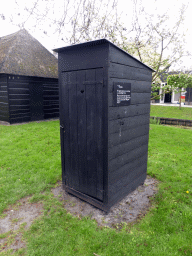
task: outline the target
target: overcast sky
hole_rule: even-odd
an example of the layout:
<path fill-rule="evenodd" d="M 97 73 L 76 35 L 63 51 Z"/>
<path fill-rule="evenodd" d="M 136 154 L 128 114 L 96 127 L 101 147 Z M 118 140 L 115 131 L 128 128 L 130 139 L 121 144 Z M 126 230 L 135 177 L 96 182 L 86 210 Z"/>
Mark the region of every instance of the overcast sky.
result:
<path fill-rule="evenodd" d="M 186 49 L 192 53 L 191 47 L 192 43 L 192 25 L 191 27 L 192 19 L 192 1 L 186 0 L 137 0 L 138 4 L 141 3 L 145 7 L 145 11 L 152 14 L 161 13 L 168 11 L 168 15 L 170 16 L 170 23 L 174 21 L 177 17 L 179 8 L 183 3 L 188 5 L 186 12 L 184 24 L 182 30 L 186 32 L 186 42 L 187 40 Z M 30 6 L 31 1 L 27 0 L 1 0 L 3 2 L 1 3 L 0 16 L 2 13 L 5 17 L 5 21 L 0 18 L 0 37 L 13 33 L 19 30 L 19 27 L 14 25 L 10 23 L 9 18 L 11 17 L 14 23 L 18 23 L 21 18 L 22 18 L 24 5 Z M 25 27 L 33 37 L 34 37 L 40 42 L 49 50 L 60 47 L 65 46 L 61 40 L 58 40 L 54 32 L 48 24 L 44 24 L 45 30 L 50 30 L 49 36 L 45 35 L 42 29 L 34 28 L 32 25 L 33 21 L 29 20 L 25 25 Z M 118 9 L 121 14 L 122 20 L 127 25 L 131 23 L 133 11 L 133 6 L 131 0 L 119 0 Z M 192 58 L 187 56 L 184 60 L 184 65 L 188 68 L 192 68 Z M 63 4 L 63 0 L 57 0 L 57 4 L 61 2 L 61 7 Z M 60 9 L 54 11 L 59 14 Z M 15 1 L 18 2 L 16 6 Z M 59 8 L 59 5 L 56 7 Z"/>

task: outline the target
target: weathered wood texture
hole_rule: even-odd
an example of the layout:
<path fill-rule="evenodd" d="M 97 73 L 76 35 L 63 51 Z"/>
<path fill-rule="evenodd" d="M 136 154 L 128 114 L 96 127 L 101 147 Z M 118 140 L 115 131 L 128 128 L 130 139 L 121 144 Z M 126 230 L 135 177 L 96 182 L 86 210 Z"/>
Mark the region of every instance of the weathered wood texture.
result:
<path fill-rule="evenodd" d="M 137 146 L 139 150 L 139 147 L 141 151 L 143 150 L 142 148 L 143 146 L 145 151 L 146 147 L 147 143 L 148 145 L 148 133 L 147 135 L 141 136 L 129 141 L 122 144 L 116 145 L 118 146 L 114 146 L 110 148 L 109 149 L 109 154 L 108 152 L 109 161 L 114 159 L 120 156 L 129 152 L 130 155 L 130 151 L 137 148 Z"/>
<path fill-rule="evenodd" d="M 142 68 L 137 67 L 137 68 L 131 66 L 123 65 L 124 64 L 111 63 L 109 70 L 109 74 L 110 78 L 126 79 L 133 80 L 142 81 L 146 81 L 151 82 L 150 71 L 147 70 Z"/>
<path fill-rule="evenodd" d="M 133 171 L 145 163 L 146 163 L 147 159 L 147 154 L 146 147 L 144 147 L 143 146 L 142 151 L 140 147 L 140 150 L 136 149 L 113 160 L 109 165 L 110 172 L 111 174 L 109 177 L 109 182 L 110 184 L 114 184 L 119 181 L 123 181 L 126 177 L 128 173 Z M 139 155 L 134 155 L 135 153 Z"/>
<path fill-rule="evenodd" d="M 109 136 L 108 143 L 108 145 L 109 149 L 114 147 L 120 144 L 122 144 L 141 136 L 149 134 L 148 133 L 149 129 L 149 125 L 146 119 L 146 124 L 132 128 L 129 129 L 121 132 L 121 136 L 119 136 L 119 133 L 115 133 L 111 135 L 113 136 Z"/>
<path fill-rule="evenodd" d="M 113 191 L 111 192 L 113 193 L 109 193 L 109 196 L 110 200 L 108 204 L 108 209 L 116 203 L 118 202 L 130 193 L 136 189 L 139 185 L 143 184 L 146 178 L 146 166 L 144 166 L 139 169 L 139 174 L 141 175 L 136 174 L 131 180 L 130 178 L 130 183 L 128 182 L 122 187 L 120 183 L 119 186 L 121 186 L 121 190 L 120 190 L 115 194 L 114 195 L 113 190 L 115 190 L 115 187 L 114 189 L 112 185 L 110 188 L 110 192 Z"/>
<path fill-rule="evenodd" d="M 12 123 L 26 122 L 30 121 L 41 120 L 49 118 L 54 118 L 59 116 L 59 94 L 58 79 L 52 79 L 33 77 L 21 76 L 9 75 L 5 75 L 7 81 L 3 83 L 7 90 L 8 91 L 3 91 L 4 95 L 7 92 L 7 96 L 3 98 L 4 101 L 4 105 L 7 105 L 6 110 L 9 109 L 7 117 L 7 122 Z"/>
<path fill-rule="evenodd" d="M 118 133 L 121 138 L 121 133 L 126 130 L 132 128 L 142 125 L 147 123 L 147 120 L 149 123 L 149 113 L 146 114 L 133 116 L 134 117 L 130 117 L 114 120 L 110 120 L 109 123 L 109 134 Z"/>
<path fill-rule="evenodd" d="M 110 107 L 109 112 L 109 121 L 114 120 L 126 118 L 133 117 L 139 115 L 148 114 L 150 111 L 150 105 L 148 104 L 138 104 L 136 105 L 130 105 L 129 107 L 125 106 L 125 107 L 122 106 L 121 108 L 117 107 Z"/>
<path fill-rule="evenodd" d="M 8 99 L 8 95 L 7 80 L 6 75 L 0 74 L 0 121 L 1 121 L 9 122 L 9 108 Z"/>
<path fill-rule="evenodd" d="M 144 173 L 146 173 L 147 164 L 146 163 L 147 158 L 146 156 L 142 164 L 143 165 L 132 167 L 134 168 L 127 169 L 127 171 L 124 175 L 123 177 L 119 178 L 112 184 L 110 184 L 109 190 L 109 194 L 112 201 L 112 198 L 117 196 L 118 193 L 122 193 L 120 191 L 127 187 L 129 185 L 136 179 L 142 175 Z M 138 184 L 136 185 L 140 185 L 142 184 Z"/>

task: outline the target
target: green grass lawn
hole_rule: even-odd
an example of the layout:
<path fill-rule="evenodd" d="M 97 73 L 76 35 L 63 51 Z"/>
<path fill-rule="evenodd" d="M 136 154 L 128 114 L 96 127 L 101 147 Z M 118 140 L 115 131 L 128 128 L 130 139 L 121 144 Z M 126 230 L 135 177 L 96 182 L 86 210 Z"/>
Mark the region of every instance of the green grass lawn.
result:
<path fill-rule="evenodd" d="M 1 214 L 7 206 L 28 195 L 33 195 L 33 200 L 42 202 L 44 206 L 44 214 L 32 224 L 29 230 L 20 230 L 26 242 L 27 247 L 19 250 L 14 255 L 32 255 L 46 256 L 51 255 L 65 256 L 69 255 L 88 256 L 94 255 L 107 256 L 140 255 L 144 256 L 153 255 L 161 256 L 174 255 L 192 255 L 192 150 L 192 130 L 158 125 L 150 125 L 148 174 L 160 181 L 158 194 L 152 200 L 152 207 L 141 221 L 134 224 L 125 224 L 121 230 L 98 227 L 96 222 L 87 218 L 77 218 L 67 213 L 58 199 L 54 198 L 50 190 L 58 180 L 61 180 L 59 125 L 59 121 L 32 123 L 15 126 L 0 126 L 0 150 L 1 154 L 0 163 L 0 205 Z M 13 255 L 9 252 L 1 253 L 0 255 Z M 7 234 L 0 234 L 0 239 L 9 235 Z"/>
<path fill-rule="evenodd" d="M 180 110 L 178 105 L 178 107 L 176 106 L 161 106 L 151 105 L 150 110 L 150 114 L 151 116 L 160 117 L 170 118 L 183 119 L 192 120 L 192 108 L 183 107 L 182 106 Z"/>
<path fill-rule="evenodd" d="M 0 125 L 0 199 L 0 214 L 9 204 L 13 204 L 17 200 L 28 195 L 35 194 L 39 194 L 40 192 L 50 188 L 54 184 L 61 178 L 60 144 L 59 129 L 59 121 L 54 121 L 52 122 L 31 123 L 20 125 L 4 126 Z"/>

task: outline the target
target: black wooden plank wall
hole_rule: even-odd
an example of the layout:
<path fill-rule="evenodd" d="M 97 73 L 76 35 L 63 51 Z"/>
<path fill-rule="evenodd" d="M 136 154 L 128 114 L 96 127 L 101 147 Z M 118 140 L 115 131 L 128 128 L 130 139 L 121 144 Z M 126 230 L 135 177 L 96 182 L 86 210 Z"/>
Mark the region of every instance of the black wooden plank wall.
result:
<path fill-rule="evenodd" d="M 78 70 L 96 68 L 107 66 L 108 62 L 108 47 L 109 47 L 107 43 L 103 44 L 95 45 L 93 50 L 93 47 L 80 47 L 63 51 L 63 52 L 59 53 L 58 62 L 58 64 L 59 72 L 66 71 Z"/>
<path fill-rule="evenodd" d="M 20 76 L 12 75 L 7 75 L 8 82 L 9 102 L 10 113 L 9 122 L 12 123 L 28 122 L 29 121 L 35 120 L 31 112 L 32 111 L 31 106 L 31 86 L 37 84 L 43 87 L 43 96 L 42 100 L 43 108 L 43 115 L 41 115 L 42 119 L 52 118 L 59 117 L 59 96 L 58 79 L 41 78 L 35 77 Z"/>
<path fill-rule="evenodd" d="M 0 121 L 4 121 L 9 122 L 9 111 L 8 94 L 7 79 L 6 75 L 1 75 L 0 73 Z"/>
<path fill-rule="evenodd" d="M 29 79 L 28 77 L 24 77 L 12 75 L 8 75 L 9 98 L 10 114 L 10 123 L 25 122 L 31 121 L 30 105 L 30 101 L 29 84 Z"/>
<path fill-rule="evenodd" d="M 44 79 L 43 84 L 43 96 L 44 114 L 44 118 L 46 119 L 51 118 L 55 118 L 59 117 L 59 89 L 58 80 L 56 79 Z"/>
<path fill-rule="evenodd" d="M 186 88 L 187 93 L 186 93 L 185 97 L 186 95 L 185 100 L 187 103 L 189 99 L 189 102 L 192 102 L 192 88 Z"/>
<path fill-rule="evenodd" d="M 133 59 L 124 57 L 124 53 L 119 51 L 110 45 L 109 85 L 108 90 L 108 113 L 109 117 L 108 124 L 109 129 L 108 134 L 108 171 L 109 193 L 109 205 L 115 203 L 137 187 L 137 186 L 143 182 L 146 176 L 147 164 L 148 141 L 149 127 L 151 83 L 151 71 L 144 67 L 144 66 Z M 128 106 L 113 107 L 113 86 L 114 82 L 122 82 L 131 83 L 131 104 Z"/>

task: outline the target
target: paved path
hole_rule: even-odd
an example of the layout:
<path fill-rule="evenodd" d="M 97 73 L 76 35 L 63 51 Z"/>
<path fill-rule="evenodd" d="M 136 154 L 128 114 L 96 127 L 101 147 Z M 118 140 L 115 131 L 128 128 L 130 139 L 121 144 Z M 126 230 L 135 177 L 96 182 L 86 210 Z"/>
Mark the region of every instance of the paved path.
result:
<path fill-rule="evenodd" d="M 179 108 L 180 104 L 166 103 L 151 103 L 151 105 L 155 105 L 168 106 L 178 106 Z M 181 105 L 181 107 L 185 107 L 192 108 L 192 105 Z"/>

